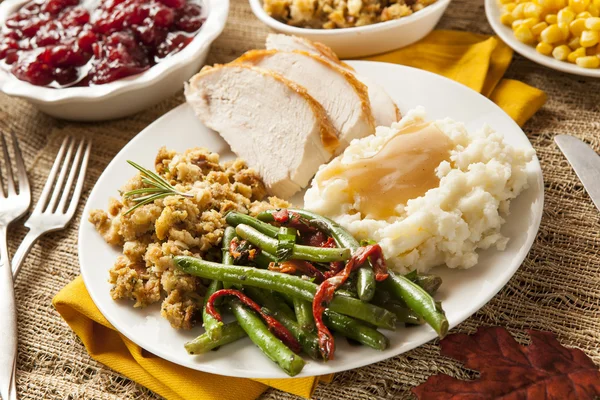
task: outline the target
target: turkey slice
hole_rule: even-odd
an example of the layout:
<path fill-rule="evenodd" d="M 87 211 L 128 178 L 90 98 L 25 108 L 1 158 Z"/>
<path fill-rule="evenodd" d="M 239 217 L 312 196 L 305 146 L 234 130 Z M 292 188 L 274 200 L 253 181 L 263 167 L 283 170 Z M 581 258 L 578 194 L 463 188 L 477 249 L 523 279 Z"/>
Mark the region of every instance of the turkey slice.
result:
<path fill-rule="evenodd" d="M 295 50 L 304 51 L 323 58 L 354 73 L 353 68 L 339 60 L 339 59 L 331 49 L 323 44 L 295 36 L 280 34 L 268 34 L 266 41 L 266 48 L 269 50 L 277 50 L 290 52 Z M 368 87 L 368 93 L 372 111 L 377 126 L 389 126 L 394 122 L 400 121 L 401 116 L 398 107 L 383 88 L 371 80 L 357 75 L 356 77 Z"/>
<path fill-rule="evenodd" d="M 375 125 L 368 96 L 368 88 L 347 70 L 328 61 L 319 56 L 302 51 L 286 52 L 274 50 L 254 50 L 248 52 L 234 62 L 249 64 L 271 70 L 304 87 L 310 95 L 324 107 L 331 122 L 338 132 L 339 146 L 336 153 L 341 153 L 353 139 L 365 137 L 375 132 Z"/>
<path fill-rule="evenodd" d="M 339 144 L 335 130 L 329 121 L 324 108 L 299 85 L 269 70 L 242 64 L 230 64 L 203 68 L 201 72 L 192 77 L 185 87 L 185 94 L 187 101 L 204 124 L 216 131 L 225 139 L 235 153 L 258 171 L 271 193 L 279 197 L 287 198 L 306 186 L 321 165 L 329 161 Z"/>

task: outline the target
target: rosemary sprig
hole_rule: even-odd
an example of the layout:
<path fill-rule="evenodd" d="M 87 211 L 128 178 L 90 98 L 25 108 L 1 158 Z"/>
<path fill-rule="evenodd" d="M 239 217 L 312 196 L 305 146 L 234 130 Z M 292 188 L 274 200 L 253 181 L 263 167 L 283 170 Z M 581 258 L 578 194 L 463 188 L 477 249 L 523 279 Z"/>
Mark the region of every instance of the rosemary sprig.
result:
<path fill-rule="evenodd" d="M 163 178 L 157 174 L 147 169 L 132 161 L 128 160 L 126 161 L 141 173 L 141 178 L 143 183 L 150 187 L 136 189 L 123 193 L 123 197 L 128 198 L 137 203 L 123 214 L 127 215 L 139 207 L 153 202 L 158 199 L 173 195 L 178 195 L 190 198 L 194 195 L 177 191 L 174 187 Z"/>

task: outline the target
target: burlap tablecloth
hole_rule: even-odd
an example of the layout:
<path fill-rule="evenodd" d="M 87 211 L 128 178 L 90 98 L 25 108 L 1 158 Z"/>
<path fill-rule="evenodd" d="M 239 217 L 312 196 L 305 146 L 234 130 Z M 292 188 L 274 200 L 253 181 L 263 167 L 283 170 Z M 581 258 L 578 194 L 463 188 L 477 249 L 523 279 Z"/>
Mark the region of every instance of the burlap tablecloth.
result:
<path fill-rule="evenodd" d="M 555 72 L 516 56 L 506 77 L 521 80 L 547 92 L 549 101 L 524 128 L 540 157 L 545 178 L 546 200 L 542 225 L 532 250 L 518 272 L 493 300 L 456 330 L 472 332 L 479 325 L 504 325 L 524 339 L 523 329 L 530 328 L 555 332 L 564 345 L 580 347 L 600 365 L 600 216 L 574 173 L 552 141 L 555 134 L 569 134 L 584 138 L 600 151 L 600 81 Z M 19 325 L 18 389 L 22 399 L 154 399 L 158 396 L 91 359 L 78 339 L 51 305 L 51 299 L 59 290 L 79 274 L 77 251 L 77 227 L 81 217 L 80 213 L 67 230 L 46 236 L 33 249 L 16 283 Z M 130 139 L 155 119 L 183 101 L 181 94 L 147 111 L 126 119 L 105 123 L 83 124 L 58 121 L 39 112 L 27 103 L 0 95 L 0 129 L 5 132 L 13 129 L 19 137 L 37 200 L 60 142 L 59 138 L 66 134 L 88 135 L 94 138 L 95 144 L 83 198 L 83 202 L 105 166 Z M 441 372 L 465 378 L 473 375 L 453 361 L 439 357 L 439 346 L 434 342 L 392 359 L 359 369 L 337 374 L 332 384 L 318 386 L 315 399 L 387 399 L 410 398 L 410 389 L 431 375 Z M 262 47 L 267 29 L 252 14 L 246 0 L 232 0 L 229 22 L 225 31 L 213 46 L 208 63 L 227 62 L 249 49 Z M 454 0 L 442 20 L 439 28 L 493 33 L 485 18 L 483 0 Z M 27 230 L 16 224 L 11 233 L 10 247 L 13 253 Z M 290 399 L 295 397 L 272 390 L 264 394 L 263 399 Z"/>

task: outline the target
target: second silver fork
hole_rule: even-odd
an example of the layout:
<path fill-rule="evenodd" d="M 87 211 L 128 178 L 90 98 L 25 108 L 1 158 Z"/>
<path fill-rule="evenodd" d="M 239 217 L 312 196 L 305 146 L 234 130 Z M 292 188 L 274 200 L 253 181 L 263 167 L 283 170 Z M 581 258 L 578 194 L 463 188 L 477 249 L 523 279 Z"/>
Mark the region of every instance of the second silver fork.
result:
<path fill-rule="evenodd" d="M 66 137 L 63 141 L 46 183 L 35 208 L 24 225 L 30 229 L 12 259 L 13 276 L 17 276 L 24 260 L 34 243 L 44 234 L 65 228 L 75 214 L 83 187 L 89 157 L 91 149 L 91 140 L 80 140 L 78 144 L 75 138 Z"/>
<path fill-rule="evenodd" d="M 14 161 L 14 169 L 4 134 L 0 133 L 0 142 L 1 154 L 4 161 L 4 174 L 0 165 L 0 396 L 5 400 L 17 400 L 15 377 L 17 350 L 17 321 L 12 274 L 10 264 L 10 257 L 7 244 L 7 231 L 10 224 L 21 217 L 28 210 L 31 200 L 30 189 L 25 167 L 19 147 L 14 132 L 12 136 Z"/>

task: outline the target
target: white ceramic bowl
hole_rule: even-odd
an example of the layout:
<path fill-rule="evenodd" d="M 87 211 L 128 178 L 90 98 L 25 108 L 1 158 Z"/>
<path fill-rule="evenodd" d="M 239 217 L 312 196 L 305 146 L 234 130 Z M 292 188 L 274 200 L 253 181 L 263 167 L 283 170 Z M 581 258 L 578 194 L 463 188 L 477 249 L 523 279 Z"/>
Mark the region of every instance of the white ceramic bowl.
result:
<path fill-rule="evenodd" d="M 498 0 L 485 0 L 485 10 L 488 21 L 498 36 L 515 51 L 524 57 L 534 62 L 552 69 L 573 74 L 591 77 L 600 78 L 600 69 L 587 69 L 571 63 L 557 60 L 551 56 L 546 56 L 538 53 L 533 46 L 523 43 L 516 39 L 511 28 L 502 24 L 500 20 L 502 13 L 501 6 Z"/>
<path fill-rule="evenodd" d="M 351 58 L 367 56 L 385 52 L 407 46 L 421 39 L 432 31 L 448 6 L 451 0 L 439 0 L 435 3 L 409 16 L 394 20 L 358 27 L 334 29 L 313 29 L 294 27 L 281 22 L 270 16 L 263 9 L 262 0 L 249 0 L 254 14 L 264 23 L 277 32 L 303 37 L 313 41 L 320 42 L 332 48 L 335 53 L 341 58 Z"/>
<path fill-rule="evenodd" d="M 220 34 L 224 28 L 228 16 L 229 0 L 203 0 L 203 7 L 207 7 L 207 18 L 201 29 L 185 49 L 162 61 L 143 73 L 105 84 L 87 87 L 75 87 L 58 89 L 36 86 L 20 80 L 7 71 L 0 69 L 0 90 L 8 95 L 25 99 L 42 111 L 57 118 L 82 121 L 95 121 L 113 119 L 130 115 L 149 107 L 172 95 L 183 87 L 183 83 L 199 70 L 204 63 L 212 43 Z M 0 24 L 3 24 L 7 17 L 29 0 L 4 0 L 0 6 Z"/>

